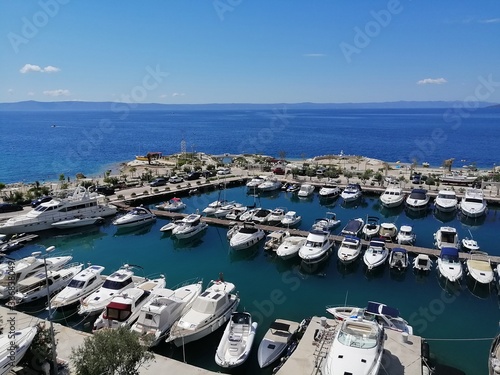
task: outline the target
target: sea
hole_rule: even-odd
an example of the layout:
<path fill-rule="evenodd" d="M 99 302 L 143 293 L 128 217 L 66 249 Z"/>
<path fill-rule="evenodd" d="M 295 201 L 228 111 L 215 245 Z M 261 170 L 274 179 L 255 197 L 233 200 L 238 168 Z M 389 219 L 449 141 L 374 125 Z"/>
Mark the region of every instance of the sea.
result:
<path fill-rule="evenodd" d="M 416 160 L 438 166 L 446 159 L 454 157 L 456 163 L 490 169 L 496 165 L 498 154 L 496 140 L 500 138 L 500 111 L 481 109 L 451 116 L 444 110 L 326 110 L 288 111 L 284 106 L 271 111 L 130 112 L 127 116 L 110 112 L 1 112 L 0 142 L 4 156 L 0 168 L 0 181 L 5 183 L 55 180 L 62 173 L 70 177 L 79 172 L 89 175 L 98 175 L 118 164 L 150 151 L 159 151 L 169 154 L 183 150 L 204 152 L 212 154 L 253 153 L 302 159 L 320 155 L 344 153 L 406 163 Z M 103 265 L 109 274 L 124 264 L 136 265 L 137 275 L 165 275 L 169 288 L 191 278 L 203 278 L 205 284 L 222 276 L 235 284 L 241 299 L 239 310 L 250 312 L 259 324 L 255 346 L 249 359 L 243 366 L 229 371 L 219 368 L 214 361 L 215 350 L 222 334 L 220 330 L 181 349 L 162 342 L 155 352 L 210 370 L 238 374 L 271 374 L 273 368 L 260 369 L 257 363 L 257 346 L 271 322 L 278 317 L 298 321 L 311 316 L 327 316 L 326 305 L 365 306 L 368 301 L 377 301 L 398 308 L 401 314 L 429 344 L 433 362 L 457 367 L 469 375 L 487 375 L 488 350 L 492 340 L 499 332 L 500 309 L 498 287 L 480 288 L 466 277 L 456 286 L 442 281 L 434 267 L 428 275 L 415 274 L 410 270 L 397 275 L 387 267 L 369 274 L 360 261 L 347 268 L 338 262 L 335 249 L 329 259 L 314 270 L 304 269 L 299 259 L 284 261 L 263 250 L 263 243 L 245 251 L 234 252 L 229 248 L 225 228 L 213 226 L 191 240 L 178 241 L 158 230 L 167 221 L 159 218 L 154 224 L 132 231 L 117 231 L 109 218 L 102 226 L 85 229 L 41 232 L 38 240 L 13 253 L 12 257 L 22 257 L 51 246 L 62 252 L 72 252 L 75 261 Z M 400 208 L 389 210 L 382 208 L 377 196 L 366 195 L 354 205 L 344 205 L 341 200 L 320 200 L 317 195 L 305 200 L 283 191 L 260 196 L 249 195 L 244 187 L 235 187 L 182 198 L 187 204 L 186 213 L 201 210 L 214 200 L 222 198 L 250 205 L 257 204 L 267 208 L 285 207 L 302 215 L 300 229 L 309 230 L 315 219 L 333 211 L 342 224 L 332 232 L 337 234 L 350 218 L 377 216 L 384 222 L 412 225 L 417 235 L 417 246 L 433 247 L 433 234 L 443 225 L 457 228 L 460 238 L 473 237 L 486 252 L 500 257 L 498 243 L 499 209 L 491 206 L 486 217 L 476 220 L 465 220 L 458 215 L 437 215 L 432 208 L 417 217 Z M 92 323 L 71 312 L 54 316 L 54 321 L 89 332 Z M 47 316 L 44 306 L 36 303 L 19 307 L 24 311 L 43 317 Z"/>

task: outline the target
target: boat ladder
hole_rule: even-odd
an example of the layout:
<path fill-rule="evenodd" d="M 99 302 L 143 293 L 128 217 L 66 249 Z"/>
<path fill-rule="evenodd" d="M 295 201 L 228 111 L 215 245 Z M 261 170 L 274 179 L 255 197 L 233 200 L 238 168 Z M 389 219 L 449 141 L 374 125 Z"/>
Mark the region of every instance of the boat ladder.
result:
<path fill-rule="evenodd" d="M 315 334 L 315 338 L 318 337 L 316 348 L 313 354 L 315 359 L 314 364 L 315 364 L 315 368 L 313 372 L 315 374 L 321 373 L 321 369 L 323 360 L 327 355 L 334 338 L 335 334 L 335 329 L 329 328 L 319 330 L 317 334 Z"/>

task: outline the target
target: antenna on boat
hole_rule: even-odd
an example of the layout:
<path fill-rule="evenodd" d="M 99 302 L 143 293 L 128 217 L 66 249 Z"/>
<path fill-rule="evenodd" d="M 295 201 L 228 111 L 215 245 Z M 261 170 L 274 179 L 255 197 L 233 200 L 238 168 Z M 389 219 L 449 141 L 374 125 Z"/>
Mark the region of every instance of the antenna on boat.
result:
<path fill-rule="evenodd" d="M 344 303 L 344 307 L 348 306 L 347 305 L 348 291 L 347 289 Z"/>

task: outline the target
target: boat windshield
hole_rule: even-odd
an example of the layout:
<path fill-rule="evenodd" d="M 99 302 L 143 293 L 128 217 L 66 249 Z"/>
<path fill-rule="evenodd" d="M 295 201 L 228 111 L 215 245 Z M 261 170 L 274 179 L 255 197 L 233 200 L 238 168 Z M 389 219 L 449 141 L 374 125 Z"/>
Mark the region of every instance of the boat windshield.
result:
<path fill-rule="evenodd" d="M 77 280 L 73 279 L 73 281 L 72 279 L 68 285 L 68 287 L 76 288 L 81 289 L 85 286 L 85 281 L 81 280 Z"/>
<path fill-rule="evenodd" d="M 128 279 L 121 281 L 116 281 L 107 279 L 104 283 L 102 287 L 107 289 L 120 290 L 126 286 L 127 285 L 133 282 L 132 278 L 128 278 Z"/>
<path fill-rule="evenodd" d="M 355 324 L 355 322 L 350 322 L 350 324 L 343 326 L 338 335 L 338 341 L 342 344 L 348 346 L 355 347 L 363 349 L 369 349 L 373 348 L 377 345 L 378 339 L 377 335 L 377 331 L 373 330 L 371 327 L 359 324 Z"/>
<path fill-rule="evenodd" d="M 444 194 L 439 194 L 439 198 L 446 199 L 456 199 L 456 196 L 453 194 L 446 194 L 442 193 Z"/>
<path fill-rule="evenodd" d="M 466 197 L 465 200 L 467 202 L 473 203 L 477 203 L 482 204 L 483 202 L 483 200 L 478 198 L 474 198 Z"/>

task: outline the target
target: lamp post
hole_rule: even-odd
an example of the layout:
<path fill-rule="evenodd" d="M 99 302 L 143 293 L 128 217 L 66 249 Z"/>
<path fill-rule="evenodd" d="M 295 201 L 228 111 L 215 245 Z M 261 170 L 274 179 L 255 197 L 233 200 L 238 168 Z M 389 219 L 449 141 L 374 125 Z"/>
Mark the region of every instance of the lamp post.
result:
<path fill-rule="evenodd" d="M 53 375 L 57 375 L 58 371 L 57 370 L 57 360 L 56 345 L 54 331 L 53 323 L 51 317 L 52 316 L 50 292 L 48 278 L 46 259 L 47 255 L 46 254 L 43 258 L 44 261 L 45 277 L 47 291 L 48 309 L 49 313 L 50 333 L 52 349 L 52 359 L 53 363 L 52 372 Z M 56 247 L 52 246 L 46 249 L 46 253 L 52 252 Z"/>

